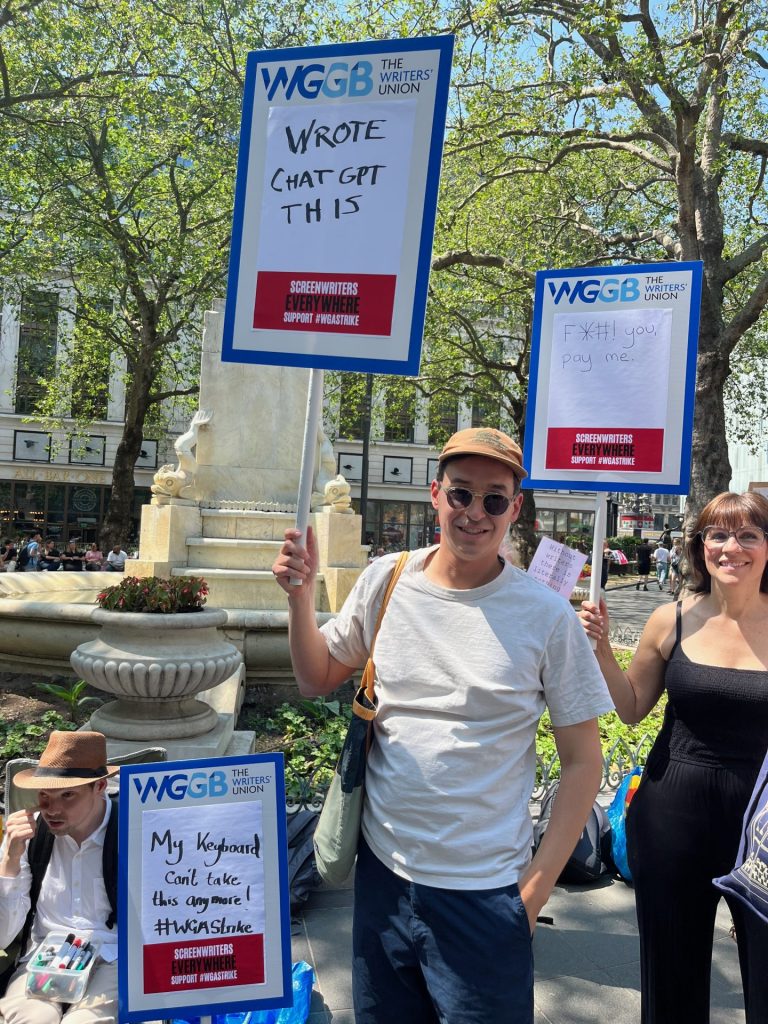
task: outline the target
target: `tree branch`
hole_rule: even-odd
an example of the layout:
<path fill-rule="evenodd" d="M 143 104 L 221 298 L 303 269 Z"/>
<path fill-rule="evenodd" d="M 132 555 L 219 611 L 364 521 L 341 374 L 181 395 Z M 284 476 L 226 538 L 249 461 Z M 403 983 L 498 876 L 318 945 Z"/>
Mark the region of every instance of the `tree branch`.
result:
<path fill-rule="evenodd" d="M 723 262 L 722 282 L 726 283 L 734 278 L 749 266 L 761 260 L 768 247 L 768 232 L 756 240 L 740 253 L 728 260 Z"/>
<path fill-rule="evenodd" d="M 491 254 L 473 253 L 469 250 L 449 252 L 433 258 L 430 269 L 437 271 L 444 270 L 457 265 L 492 267 L 499 269 L 504 269 L 506 263 L 503 257 Z"/>
<path fill-rule="evenodd" d="M 768 271 L 760 279 L 747 300 L 727 326 L 724 332 L 724 340 L 726 351 L 730 353 L 742 336 L 756 323 L 768 302 Z"/>

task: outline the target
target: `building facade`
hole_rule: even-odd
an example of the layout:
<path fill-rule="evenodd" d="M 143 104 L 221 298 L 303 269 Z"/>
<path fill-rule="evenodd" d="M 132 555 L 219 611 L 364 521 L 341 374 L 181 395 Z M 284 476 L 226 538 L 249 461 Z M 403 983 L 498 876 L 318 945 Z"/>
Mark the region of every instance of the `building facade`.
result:
<path fill-rule="evenodd" d="M 93 391 L 104 395 L 100 415 L 90 426 L 87 435 L 70 438 L 68 431 L 48 431 L 29 419 L 43 390 L 38 379 L 51 376 L 67 353 L 61 341 L 72 329 L 71 298 L 58 283 L 19 290 L 6 284 L 0 318 L 0 535 L 14 539 L 36 531 L 62 545 L 72 538 L 83 544 L 98 540 L 100 527 L 108 504 L 114 456 L 122 433 L 125 395 L 120 364 L 115 362 L 103 381 L 92 378 Z M 133 545 L 137 537 L 141 505 L 148 501 L 153 475 L 169 444 L 158 437 L 146 437 L 136 467 L 132 535 L 123 539 L 124 546 Z M 78 396 L 73 394 L 71 412 L 76 411 Z M 74 419 L 64 421 L 65 427 L 74 427 Z"/>
<path fill-rule="evenodd" d="M 114 360 L 107 374 L 94 373 L 87 378 L 91 408 L 95 396 L 104 396 L 86 435 L 70 439 L 68 431 L 47 431 L 30 418 L 43 391 L 39 379 L 50 377 L 69 350 L 61 341 L 72 333 L 74 301 L 64 285 L 58 282 L 20 290 L 6 285 L 0 324 L 0 537 L 16 538 L 37 531 L 62 545 L 72 538 L 83 544 L 99 540 L 99 530 L 108 505 L 114 456 L 122 433 L 125 396 L 121 364 Z M 370 433 L 365 535 L 372 548 L 391 550 L 423 546 L 435 542 L 436 522 L 430 499 L 430 482 L 434 478 L 439 450 L 436 438 L 468 426 L 498 425 L 499 409 L 472 407 L 450 400 L 430 405 L 420 400 L 390 403 L 382 395 L 374 404 Z M 350 482 L 355 507 L 359 510 L 363 468 L 362 417 L 346 401 L 343 387 L 326 401 L 327 430 L 333 438 L 338 471 Z M 594 493 L 562 491 L 537 491 L 536 533 L 558 539 L 589 537 L 593 527 Z M 153 474 L 161 463 L 175 461 L 171 437 L 146 437 L 136 466 L 132 535 L 124 539 L 124 547 L 136 545 L 142 505 L 149 501 Z M 78 396 L 74 394 L 70 412 L 77 413 Z M 64 427 L 74 428 L 75 418 L 64 420 Z"/>
<path fill-rule="evenodd" d="M 436 427 L 443 437 L 466 427 L 498 424 L 498 413 L 457 403 L 443 403 L 436 414 L 425 401 L 414 400 L 413 404 L 399 402 L 389 409 L 385 399 L 379 397 L 373 405 L 369 446 L 365 536 L 372 549 L 397 550 L 428 545 L 436 541 L 436 520 L 430 497 L 430 484 L 435 476 L 440 447 L 435 443 Z M 364 418 L 346 405 L 343 386 L 340 393 L 328 398 L 326 404 L 326 426 L 334 441 L 337 470 L 351 484 L 354 507 L 359 511 L 364 468 L 363 444 Z M 536 491 L 536 533 L 560 540 L 592 536 L 595 492 L 560 491 Z"/>

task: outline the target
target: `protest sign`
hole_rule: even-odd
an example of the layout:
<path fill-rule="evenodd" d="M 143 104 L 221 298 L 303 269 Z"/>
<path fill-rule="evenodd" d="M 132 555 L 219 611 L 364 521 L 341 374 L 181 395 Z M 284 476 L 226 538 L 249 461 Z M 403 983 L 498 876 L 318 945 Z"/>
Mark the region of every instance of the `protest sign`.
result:
<path fill-rule="evenodd" d="M 120 1020 L 143 1020 L 174 1016 L 291 1005 L 290 928 L 282 754 L 185 761 L 121 767 L 120 786 L 118 963 Z"/>
<path fill-rule="evenodd" d="M 248 54 L 222 356 L 224 360 L 404 374 L 418 373 L 453 40 L 444 36 L 257 52 Z"/>
<path fill-rule="evenodd" d="M 565 598 L 569 598 L 587 559 L 587 555 L 566 546 L 547 537 L 542 537 L 527 571 L 531 576 L 558 593 Z"/>
<path fill-rule="evenodd" d="M 620 267 L 585 268 L 537 272 L 524 462 L 530 475 L 524 486 L 544 488 L 588 487 L 597 490 L 685 492 L 688 484 L 702 269 L 701 263 L 675 263 Z"/>

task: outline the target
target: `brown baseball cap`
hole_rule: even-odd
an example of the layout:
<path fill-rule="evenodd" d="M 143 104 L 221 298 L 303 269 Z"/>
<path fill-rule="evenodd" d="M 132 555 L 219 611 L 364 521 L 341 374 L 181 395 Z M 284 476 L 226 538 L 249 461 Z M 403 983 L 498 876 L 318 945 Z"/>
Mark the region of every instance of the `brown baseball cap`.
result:
<path fill-rule="evenodd" d="M 522 453 L 520 447 L 511 437 L 496 429 L 488 427 L 479 427 L 461 430 L 453 434 L 445 444 L 439 456 L 438 464 L 442 465 L 449 458 L 474 455 L 484 456 L 501 462 L 510 467 L 519 481 L 529 476 L 522 466 Z"/>
<path fill-rule="evenodd" d="M 102 733 L 88 731 L 52 731 L 37 767 L 19 772 L 13 779 L 13 784 L 23 789 L 68 789 L 87 784 L 109 776 L 119 771 L 119 766 L 108 766 L 106 740 Z"/>

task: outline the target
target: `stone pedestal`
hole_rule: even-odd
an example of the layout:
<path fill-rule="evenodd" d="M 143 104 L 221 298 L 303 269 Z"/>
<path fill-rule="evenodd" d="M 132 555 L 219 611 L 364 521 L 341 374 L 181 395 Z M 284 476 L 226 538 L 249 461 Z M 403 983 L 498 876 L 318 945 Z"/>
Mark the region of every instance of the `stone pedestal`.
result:
<path fill-rule="evenodd" d="M 188 563 L 187 538 L 199 536 L 202 532 L 201 510 L 197 502 L 172 498 L 165 504 L 152 504 L 143 506 L 141 512 L 140 557 L 126 566 L 126 571 L 141 577 L 154 576 L 170 577 L 174 568 L 186 567 Z"/>
<path fill-rule="evenodd" d="M 255 736 L 254 731 L 236 730 L 235 726 L 245 693 L 245 673 L 242 665 L 235 673 L 215 688 L 198 694 L 200 699 L 210 706 L 215 715 L 215 723 L 212 729 L 202 735 L 186 739 L 166 735 L 152 742 L 165 748 L 168 761 L 227 756 L 247 755 L 254 752 Z M 127 755 L 145 746 L 146 742 L 107 737 L 108 755 L 112 757 Z"/>

